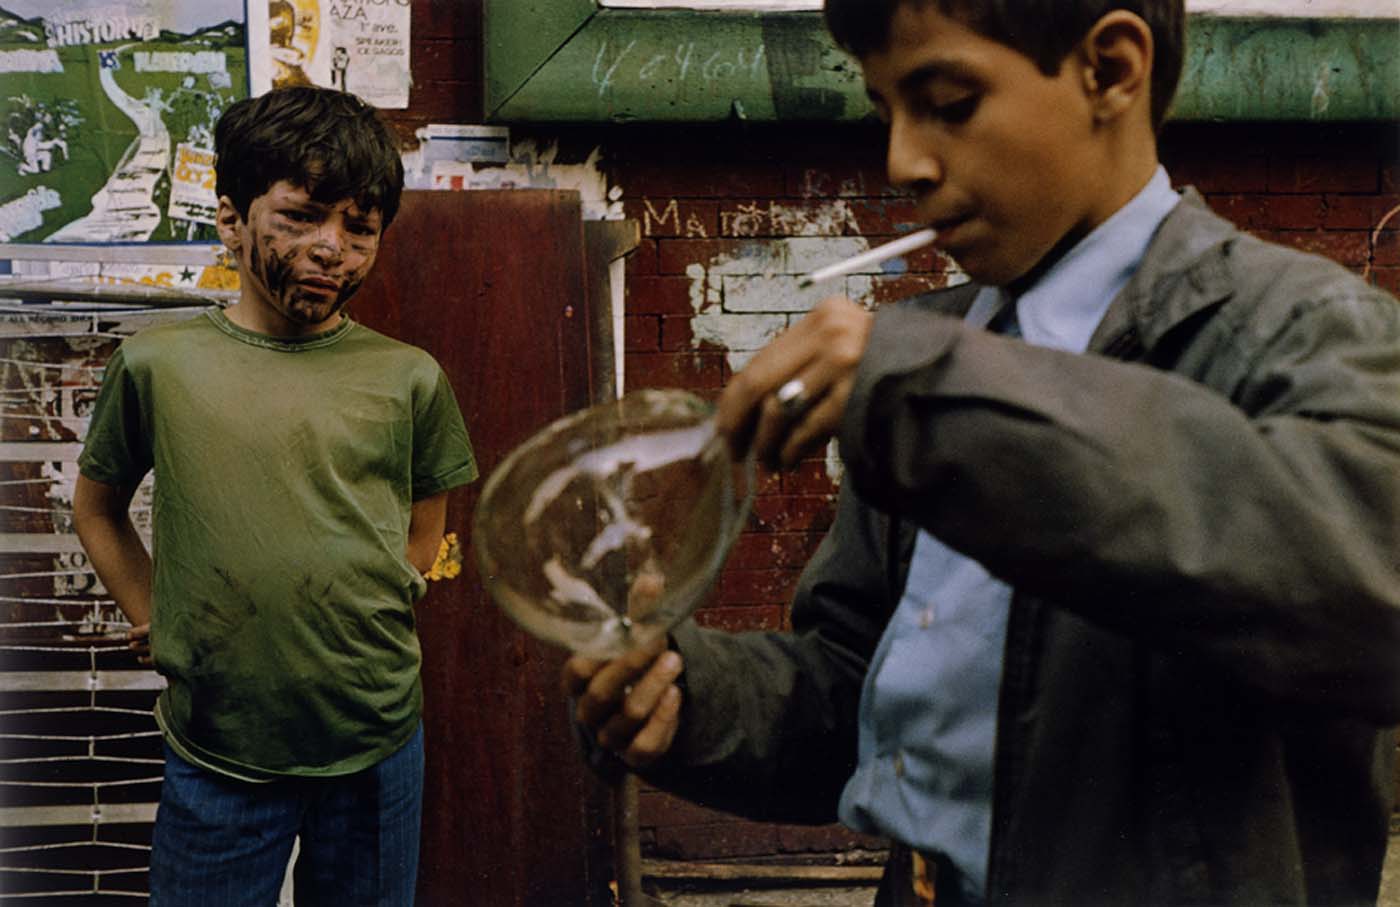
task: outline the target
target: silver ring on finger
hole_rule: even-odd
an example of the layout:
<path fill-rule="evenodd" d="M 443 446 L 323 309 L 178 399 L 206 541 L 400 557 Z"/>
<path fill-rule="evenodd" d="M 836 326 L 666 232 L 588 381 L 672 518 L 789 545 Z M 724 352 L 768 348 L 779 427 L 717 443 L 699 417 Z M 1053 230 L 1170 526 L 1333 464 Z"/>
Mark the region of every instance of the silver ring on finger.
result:
<path fill-rule="evenodd" d="M 793 378 L 783 384 L 774 395 L 780 411 L 784 418 L 790 420 L 794 419 L 806 410 L 810 402 L 805 383 L 801 378 Z"/>

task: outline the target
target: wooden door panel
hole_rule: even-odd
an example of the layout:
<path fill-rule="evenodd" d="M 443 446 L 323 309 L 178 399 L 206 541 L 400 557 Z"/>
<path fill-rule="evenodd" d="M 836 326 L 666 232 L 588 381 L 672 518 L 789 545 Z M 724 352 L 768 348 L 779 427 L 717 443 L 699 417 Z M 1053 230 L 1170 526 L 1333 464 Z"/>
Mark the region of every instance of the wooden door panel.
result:
<path fill-rule="evenodd" d="M 423 654 L 427 764 L 419 903 L 426 905 L 552 905 L 602 903 L 606 872 L 589 866 L 600 833 L 592 782 L 578 758 L 556 676 L 565 654 L 535 641 L 516 628 L 489 599 L 480 581 L 468 538 L 480 481 L 449 497 L 448 527 L 463 543 L 462 571 L 456 578 L 433 583 L 418 612 Z M 484 478 L 508 452 L 546 423 L 591 402 L 589 324 L 581 215 L 578 194 L 540 190 L 405 193 L 403 208 L 387 233 L 375 270 L 352 305 L 356 320 L 432 352 L 452 380 Z"/>

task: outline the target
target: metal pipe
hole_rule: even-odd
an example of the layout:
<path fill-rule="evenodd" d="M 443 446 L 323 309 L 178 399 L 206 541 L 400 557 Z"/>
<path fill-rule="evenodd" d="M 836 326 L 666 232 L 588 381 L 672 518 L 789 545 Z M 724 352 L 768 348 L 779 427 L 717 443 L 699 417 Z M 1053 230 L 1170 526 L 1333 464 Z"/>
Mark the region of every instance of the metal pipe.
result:
<path fill-rule="evenodd" d="M 239 291 L 192 288 L 186 289 L 137 283 L 94 284 L 89 278 L 38 278 L 15 276 L 0 278 L 0 298 L 27 300 L 87 302 L 101 305 L 138 306 L 157 308 L 176 308 L 197 305 L 226 305 L 238 301 Z"/>

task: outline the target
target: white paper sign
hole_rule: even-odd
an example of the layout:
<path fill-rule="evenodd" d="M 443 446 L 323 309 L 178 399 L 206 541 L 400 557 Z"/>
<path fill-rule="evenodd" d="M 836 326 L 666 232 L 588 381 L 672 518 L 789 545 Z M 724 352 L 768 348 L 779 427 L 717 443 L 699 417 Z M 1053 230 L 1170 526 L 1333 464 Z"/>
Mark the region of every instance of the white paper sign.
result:
<path fill-rule="evenodd" d="M 349 91 L 377 107 L 403 109 L 409 104 L 411 0 L 256 0 L 266 8 L 266 29 L 261 29 L 254 23 L 263 16 L 250 16 L 250 53 L 253 57 L 253 91 L 258 94 L 270 87 L 294 84 L 312 84 Z M 265 43 L 257 38 L 259 34 L 267 36 Z"/>

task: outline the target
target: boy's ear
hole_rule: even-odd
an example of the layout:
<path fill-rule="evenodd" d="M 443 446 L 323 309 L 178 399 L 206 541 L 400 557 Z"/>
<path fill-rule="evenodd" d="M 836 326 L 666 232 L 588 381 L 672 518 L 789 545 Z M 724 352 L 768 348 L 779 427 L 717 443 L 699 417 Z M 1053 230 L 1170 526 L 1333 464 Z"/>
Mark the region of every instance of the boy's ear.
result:
<path fill-rule="evenodd" d="M 1084 57 L 1083 79 L 1086 93 L 1090 98 L 1095 122 L 1104 123 L 1119 117 L 1139 103 L 1150 120 L 1150 89 L 1154 50 L 1154 43 L 1150 27 L 1137 14 L 1117 8 L 1104 15 L 1088 31 L 1081 46 Z"/>
<path fill-rule="evenodd" d="M 222 242 L 231 252 L 238 253 L 241 242 L 241 234 L 239 228 L 244 220 L 228 196 L 221 196 L 218 200 L 218 206 L 216 212 L 216 229 Z"/>

